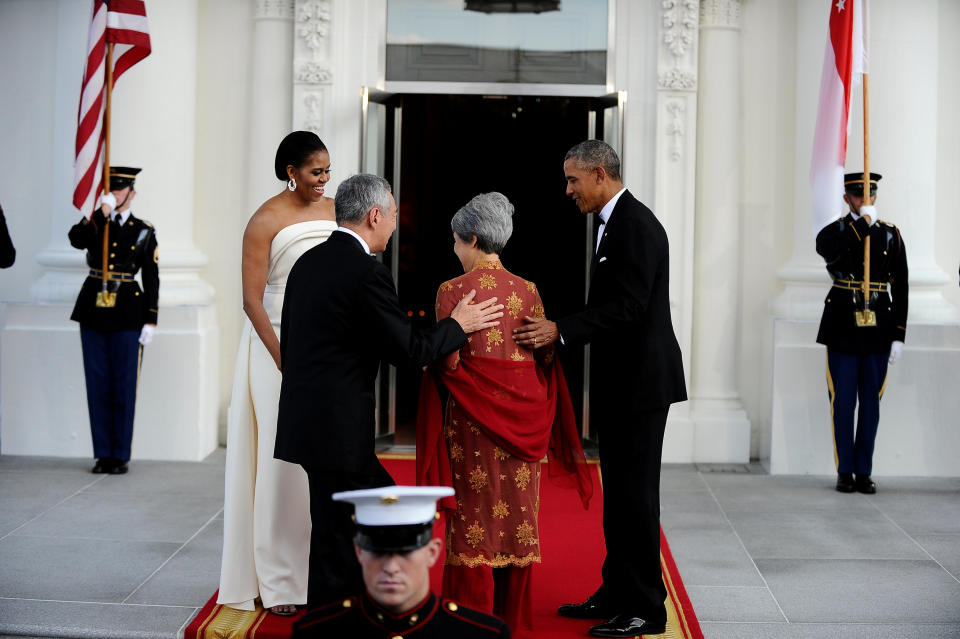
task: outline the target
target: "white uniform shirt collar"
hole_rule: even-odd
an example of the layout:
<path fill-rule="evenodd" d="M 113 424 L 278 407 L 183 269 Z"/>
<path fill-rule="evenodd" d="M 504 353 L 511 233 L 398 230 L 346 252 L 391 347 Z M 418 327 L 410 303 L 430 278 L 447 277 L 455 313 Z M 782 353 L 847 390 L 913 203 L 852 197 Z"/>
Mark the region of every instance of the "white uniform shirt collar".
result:
<path fill-rule="evenodd" d="M 370 248 L 366 241 L 357 233 L 351 229 L 342 226 L 338 226 L 337 231 L 341 231 L 350 235 L 357 239 L 360 243 L 365 253 L 371 254 Z"/>
<path fill-rule="evenodd" d="M 132 213 L 130 209 L 127 209 L 119 213 L 115 212 L 111 212 L 111 218 L 116 220 L 116 216 L 119 215 L 119 222 L 118 222 L 121 226 L 126 223 Z"/>
<path fill-rule="evenodd" d="M 611 214 L 622 194 L 626 191 L 626 186 L 620 190 L 604 205 L 599 213 L 599 217 L 601 218 L 603 224 L 606 224 L 609 220 Z"/>

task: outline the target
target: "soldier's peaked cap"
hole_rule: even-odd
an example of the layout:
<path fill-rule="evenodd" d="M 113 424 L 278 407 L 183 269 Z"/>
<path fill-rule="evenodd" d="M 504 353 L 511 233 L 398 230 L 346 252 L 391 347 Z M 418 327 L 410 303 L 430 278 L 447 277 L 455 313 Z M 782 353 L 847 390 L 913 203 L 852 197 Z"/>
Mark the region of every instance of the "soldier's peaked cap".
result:
<path fill-rule="evenodd" d="M 126 187 L 134 185 L 136 176 L 142 170 L 138 168 L 120 166 L 110 166 L 110 190 L 120 190 Z"/>
<path fill-rule="evenodd" d="M 433 537 L 433 524 L 437 514 L 436 503 L 439 498 L 454 495 L 452 487 L 426 486 L 389 486 L 380 488 L 333 493 L 332 500 L 352 503 L 355 507 L 356 541 L 361 548 L 375 552 L 387 552 L 406 553 L 426 545 Z"/>
<path fill-rule="evenodd" d="M 844 188 L 846 192 L 855 195 L 861 195 L 863 192 L 863 171 L 853 173 L 846 173 L 844 176 Z M 870 187 L 871 193 L 876 192 L 878 185 L 878 181 L 882 179 L 882 175 L 878 173 L 870 172 Z"/>

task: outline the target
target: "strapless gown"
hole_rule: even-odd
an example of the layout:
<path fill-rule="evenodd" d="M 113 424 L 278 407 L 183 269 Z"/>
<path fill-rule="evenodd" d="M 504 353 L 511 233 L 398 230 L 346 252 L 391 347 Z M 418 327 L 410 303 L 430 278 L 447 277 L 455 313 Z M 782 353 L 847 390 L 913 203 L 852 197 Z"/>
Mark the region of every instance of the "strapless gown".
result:
<path fill-rule="evenodd" d="M 308 566 L 311 526 L 307 477 L 301 466 L 277 460 L 273 456 L 281 378 L 274 361 L 247 318 L 244 324 L 237 356 L 228 421 L 226 459 L 223 549 L 218 603 L 244 610 L 253 610 L 258 596 L 264 607 L 285 604 L 305 604 L 307 600 Z M 269 269 L 263 302 L 275 331 L 279 334 L 286 279 L 294 264 L 304 252 L 324 241 L 338 227 L 334 221 L 317 220 L 295 223 L 280 230 L 271 243 Z"/>

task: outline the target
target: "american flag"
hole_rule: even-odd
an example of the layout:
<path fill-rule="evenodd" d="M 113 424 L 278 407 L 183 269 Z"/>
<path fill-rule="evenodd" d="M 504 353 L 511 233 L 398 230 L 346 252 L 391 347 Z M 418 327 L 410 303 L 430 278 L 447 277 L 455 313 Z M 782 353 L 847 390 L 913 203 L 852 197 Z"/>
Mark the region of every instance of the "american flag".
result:
<path fill-rule="evenodd" d="M 113 79 L 114 83 L 125 71 L 148 55 L 151 50 L 144 0 L 94 0 L 92 19 L 88 35 L 87 58 L 82 85 L 76 138 L 73 205 L 83 213 L 91 211 L 103 186 L 104 114 L 106 103 L 106 51 L 108 42 L 115 42 L 113 58 Z"/>

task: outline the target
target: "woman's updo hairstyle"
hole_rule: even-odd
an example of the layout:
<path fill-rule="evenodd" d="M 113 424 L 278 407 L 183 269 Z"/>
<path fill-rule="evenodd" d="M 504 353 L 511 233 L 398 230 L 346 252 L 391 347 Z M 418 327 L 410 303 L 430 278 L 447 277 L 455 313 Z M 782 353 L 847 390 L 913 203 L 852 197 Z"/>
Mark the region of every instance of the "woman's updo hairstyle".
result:
<path fill-rule="evenodd" d="M 314 133 L 310 131 L 294 131 L 286 136 L 281 142 L 277 150 L 275 161 L 275 173 L 277 178 L 282 181 L 286 181 L 290 178 L 287 173 L 287 166 L 301 167 L 310 156 L 320 151 L 327 151 L 326 147 L 320 138 Z"/>

